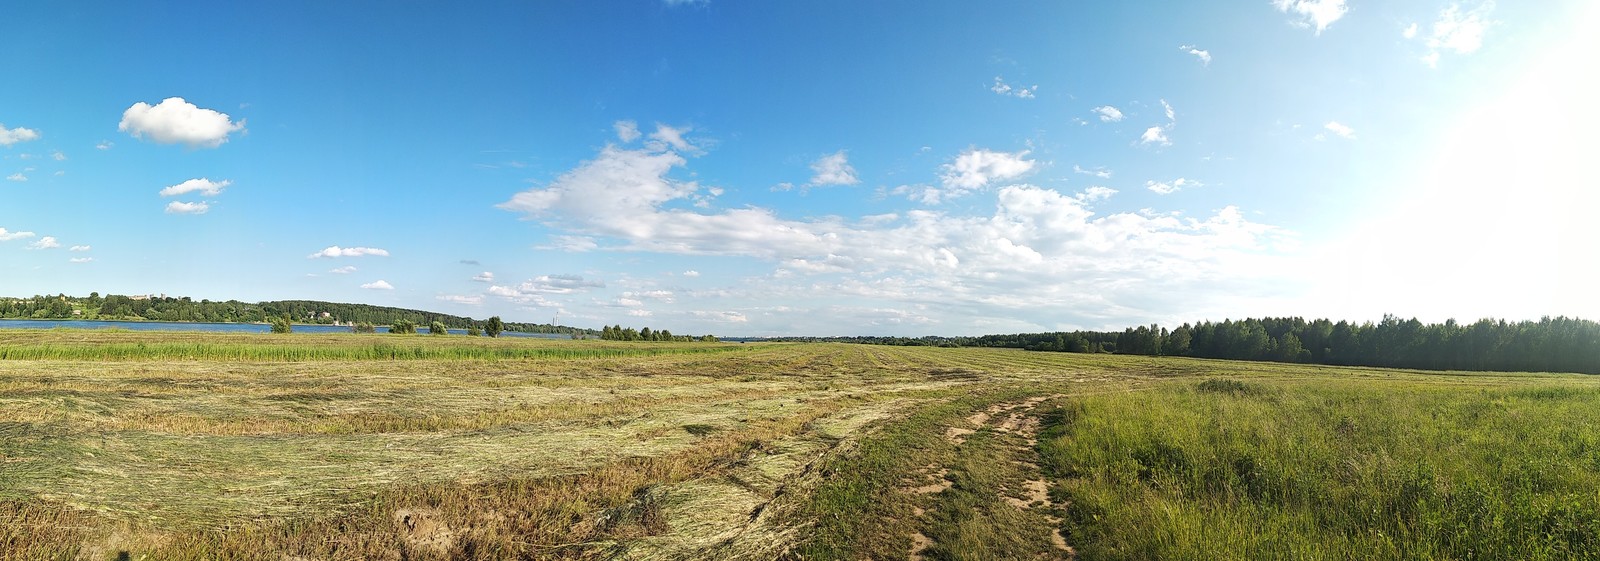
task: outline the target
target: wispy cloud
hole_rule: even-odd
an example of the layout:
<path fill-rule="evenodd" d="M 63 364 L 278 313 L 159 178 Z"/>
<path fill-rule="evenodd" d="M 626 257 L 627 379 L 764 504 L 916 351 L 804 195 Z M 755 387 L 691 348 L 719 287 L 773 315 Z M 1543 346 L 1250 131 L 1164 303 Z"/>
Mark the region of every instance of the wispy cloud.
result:
<path fill-rule="evenodd" d="M 329 273 L 338 274 L 348 274 L 358 271 L 357 267 L 353 266 L 343 266 L 328 270 Z"/>
<path fill-rule="evenodd" d="M 309 255 L 307 259 L 347 257 L 374 256 L 388 257 L 391 254 L 386 250 L 377 248 L 359 247 L 352 247 L 346 248 L 338 246 L 329 246 L 323 250 Z"/>
<path fill-rule="evenodd" d="M 1203 50 L 1193 45 L 1181 45 L 1179 49 L 1197 57 L 1202 62 L 1204 66 L 1208 66 L 1212 59 L 1212 55 L 1207 50 Z"/>
<path fill-rule="evenodd" d="M 205 202 L 189 202 L 173 201 L 166 206 L 165 212 L 169 214 L 203 214 L 209 211 L 209 204 Z"/>
<path fill-rule="evenodd" d="M 92 250 L 91 246 L 87 245 L 74 245 L 69 248 L 69 251 L 74 252 L 86 252 Z"/>
<path fill-rule="evenodd" d="M 1324 125 L 1325 129 L 1340 137 L 1353 140 L 1356 138 L 1355 131 L 1350 127 L 1335 121 L 1330 121 Z"/>
<path fill-rule="evenodd" d="M 990 90 L 999 95 L 1015 97 L 1025 99 L 1030 99 L 1034 98 L 1038 88 L 1037 84 L 1031 87 L 1014 87 L 1006 83 L 1001 76 L 996 76 Z"/>
<path fill-rule="evenodd" d="M 1093 112 L 1097 114 L 1100 120 L 1104 122 L 1120 122 L 1124 117 L 1123 113 L 1115 107 L 1108 105 L 1093 108 Z"/>
<path fill-rule="evenodd" d="M 493 272 L 485 271 L 471 277 L 473 281 L 487 283 L 493 283 L 495 276 Z"/>
<path fill-rule="evenodd" d="M 1430 67 L 1436 67 L 1443 52 L 1451 52 L 1461 55 L 1473 53 L 1481 47 L 1485 35 L 1494 22 L 1489 17 L 1495 6 L 1493 1 L 1489 0 L 1470 10 L 1463 11 L 1459 4 L 1451 4 L 1441 12 L 1431 28 L 1431 33 L 1425 42 L 1429 52 L 1420 59 Z M 1408 28 L 1408 38 L 1416 36 L 1415 23 L 1412 28 Z"/>
<path fill-rule="evenodd" d="M 206 178 L 199 178 L 185 181 L 179 184 L 170 186 L 162 189 L 159 194 L 164 197 L 176 196 L 196 192 L 201 196 L 209 197 L 216 196 L 232 183 L 230 179 L 214 182 Z"/>
<path fill-rule="evenodd" d="M 29 180 L 24 174 L 19 172 L 6 177 L 7 180 L 15 182 L 25 182 Z"/>

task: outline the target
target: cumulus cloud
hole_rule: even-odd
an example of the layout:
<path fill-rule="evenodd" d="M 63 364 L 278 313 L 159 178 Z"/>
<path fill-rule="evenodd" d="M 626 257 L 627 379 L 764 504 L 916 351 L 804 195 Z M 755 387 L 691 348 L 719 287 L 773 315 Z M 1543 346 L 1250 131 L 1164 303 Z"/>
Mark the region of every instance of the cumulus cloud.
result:
<path fill-rule="evenodd" d="M 1025 99 L 1030 99 L 1034 98 L 1038 87 L 1037 85 L 1030 87 L 1014 87 L 1005 83 L 1002 77 L 996 76 L 990 90 L 997 94 L 1004 96 L 1010 96 Z"/>
<path fill-rule="evenodd" d="M 215 148 L 228 141 L 231 133 L 245 131 L 245 121 L 232 122 L 228 115 L 209 109 L 200 108 L 180 97 L 170 97 L 153 106 L 144 102 L 135 103 L 126 110 L 117 128 L 136 138 L 147 138 L 159 144 L 184 144 L 192 148 Z"/>
<path fill-rule="evenodd" d="M 941 167 L 941 184 L 945 189 L 945 198 L 957 196 L 985 187 L 994 182 L 1014 179 L 1032 170 L 1036 162 L 1027 158 L 1030 152 L 1025 150 L 1014 153 L 1001 152 L 983 149 L 969 148 Z"/>
<path fill-rule="evenodd" d="M 27 246 L 31 249 L 37 249 L 41 250 L 46 249 L 51 249 L 60 247 L 60 244 L 56 238 L 49 236 L 45 236 L 32 243 Z"/>
<path fill-rule="evenodd" d="M 1406 39 L 1413 39 L 1417 36 L 1419 29 L 1419 25 L 1414 22 L 1402 31 L 1402 36 Z"/>
<path fill-rule="evenodd" d="M 1106 199 L 1116 194 L 1118 191 L 1114 189 L 1102 186 L 1091 186 L 1074 197 L 1083 202 L 1092 202 Z"/>
<path fill-rule="evenodd" d="M 1165 127 L 1161 126 L 1151 126 L 1141 135 L 1139 143 L 1144 145 L 1153 144 L 1163 146 L 1167 146 L 1171 144 Z"/>
<path fill-rule="evenodd" d="M 1330 121 L 1324 125 L 1325 129 L 1340 137 L 1352 140 L 1356 138 L 1355 132 L 1351 127 L 1342 124 L 1336 121 Z"/>
<path fill-rule="evenodd" d="M 1278 256 L 1293 236 L 1275 227 L 1248 220 L 1238 208 L 1229 206 L 1211 213 L 1097 212 L 1092 205 L 1114 194 L 1109 187 L 1066 193 L 1027 184 L 1007 184 L 975 204 L 979 211 L 909 210 L 883 220 L 827 216 L 794 220 L 767 208 L 697 209 L 687 204 L 700 186 L 677 177 L 693 177 L 689 159 L 666 148 L 623 149 L 611 145 L 542 187 L 518 193 L 500 206 L 566 235 L 603 239 L 606 247 L 621 251 L 749 257 L 770 264 L 771 274 L 753 276 L 735 286 L 681 291 L 667 307 L 734 312 L 747 319 L 740 331 L 840 330 L 838 321 L 810 324 L 807 313 L 825 313 L 815 303 L 815 293 L 830 293 L 830 303 L 873 302 L 862 315 L 912 323 L 924 318 L 975 318 L 949 330 L 1000 330 L 1052 329 L 1066 321 L 1095 327 L 1147 322 L 1153 310 L 1179 309 L 1178 294 L 1224 307 L 1264 297 L 1267 280 L 1291 271 Z M 547 278 L 514 286 L 493 285 L 487 293 L 519 303 L 558 308 L 558 298 L 591 288 L 563 287 Z M 718 318 L 651 306 L 658 317 L 671 314 L 693 329 L 714 329 Z M 802 311 L 770 312 L 728 305 L 741 300 L 773 307 L 792 304 Z M 640 290 L 620 297 L 652 303 Z M 904 313 L 874 315 L 870 310 L 888 308 Z M 1199 186 L 1186 178 L 1180 188 Z"/>
<path fill-rule="evenodd" d="M 689 270 L 682 273 L 684 277 L 694 278 L 700 276 L 699 272 L 695 270 Z"/>
<path fill-rule="evenodd" d="M 1193 188 L 1205 186 L 1201 182 L 1180 177 L 1172 181 L 1168 182 L 1147 181 L 1147 189 L 1158 194 L 1170 194 L 1186 188 Z"/>
<path fill-rule="evenodd" d="M 167 197 L 176 196 L 194 192 L 198 192 L 200 196 L 211 197 L 218 195 L 225 188 L 231 184 L 231 180 L 225 180 L 214 182 L 206 178 L 199 178 L 185 181 L 179 184 L 166 187 L 160 191 L 160 196 Z"/>
<path fill-rule="evenodd" d="M 821 157 L 810 165 L 813 175 L 809 183 L 810 186 L 846 185 L 854 185 L 860 182 L 856 174 L 856 170 L 848 163 L 846 152 L 840 149 L 840 151 Z"/>
<path fill-rule="evenodd" d="M 326 258 L 371 256 L 379 256 L 386 257 L 391 254 L 386 250 L 377 248 L 359 247 L 353 247 L 345 248 L 336 246 L 330 246 L 318 252 L 309 255 L 307 259 Z"/>
<path fill-rule="evenodd" d="M 1204 66 L 1208 66 L 1212 59 L 1212 55 L 1207 50 L 1203 50 L 1193 45 L 1181 45 L 1179 49 L 1197 57 L 1202 62 Z"/>
<path fill-rule="evenodd" d="M 373 282 L 360 285 L 360 288 L 372 290 L 394 290 L 394 287 L 389 283 L 384 280 L 378 280 Z"/>
<path fill-rule="evenodd" d="M 6 177 L 7 180 L 17 182 L 25 182 L 29 180 L 24 174 L 19 172 Z"/>
<path fill-rule="evenodd" d="M 165 212 L 169 214 L 203 214 L 209 211 L 209 204 L 205 202 L 189 202 L 173 201 L 166 206 Z"/>
<path fill-rule="evenodd" d="M 1494 2 L 1489 0 L 1470 10 L 1463 11 L 1458 4 L 1451 4 L 1440 13 L 1438 19 L 1433 23 L 1430 36 L 1425 40 L 1429 51 L 1421 60 L 1431 67 L 1436 67 L 1442 52 L 1452 52 L 1463 55 L 1473 53 L 1481 47 L 1484 36 L 1493 23 L 1488 17 L 1494 8 Z M 1415 23 L 1412 28 L 1408 29 L 1408 38 L 1416 36 Z"/>
<path fill-rule="evenodd" d="M 1273 0 L 1273 5 L 1280 11 L 1292 16 L 1291 22 L 1298 27 L 1314 28 L 1317 35 L 1345 15 L 1348 10 L 1345 0 Z"/>
<path fill-rule="evenodd" d="M 329 273 L 338 274 L 348 274 L 358 271 L 357 267 L 353 266 L 343 266 L 328 270 Z"/>
<path fill-rule="evenodd" d="M 495 274 L 489 271 L 485 271 L 473 276 L 471 280 L 478 282 L 491 283 L 494 281 Z"/>
<path fill-rule="evenodd" d="M 11 232 L 4 228 L 0 228 L 0 242 L 31 238 L 36 236 L 35 232 L 27 231 Z"/>
<path fill-rule="evenodd" d="M 69 251 L 76 252 L 83 252 L 90 251 L 92 248 L 88 245 L 74 245 L 69 248 Z"/>
<path fill-rule="evenodd" d="M 1112 106 L 1107 105 L 1093 108 L 1092 112 L 1097 114 L 1100 120 L 1104 122 L 1118 122 L 1122 120 L 1124 116 L 1120 110 Z"/>
<path fill-rule="evenodd" d="M 34 140 L 40 137 L 36 130 L 21 127 L 10 129 L 6 128 L 3 123 L 0 123 L 0 146 L 4 146 L 9 147 L 14 144 Z"/>

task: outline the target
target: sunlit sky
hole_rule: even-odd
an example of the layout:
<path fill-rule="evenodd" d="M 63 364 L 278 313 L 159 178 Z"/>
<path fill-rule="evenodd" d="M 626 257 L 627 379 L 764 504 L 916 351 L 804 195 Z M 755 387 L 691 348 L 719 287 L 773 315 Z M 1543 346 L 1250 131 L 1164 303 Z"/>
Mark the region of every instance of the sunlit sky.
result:
<path fill-rule="evenodd" d="M 0 9 L 0 296 L 166 293 L 218 300 L 322 299 L 592 327 L 615 324 L 727 335 L 953 335 L 1077 329 L 1287 315 L 1375 321 L 1386 313 L 1432 321 L 1565 315 L 1600 319 L 1598 185 L 1582 163 L 1594 157 L 1600 17 L 1593 1 L 1267 0 L 1244 2 L 764 2 L 642 0 L 549 2 L 10 3 Z"/>

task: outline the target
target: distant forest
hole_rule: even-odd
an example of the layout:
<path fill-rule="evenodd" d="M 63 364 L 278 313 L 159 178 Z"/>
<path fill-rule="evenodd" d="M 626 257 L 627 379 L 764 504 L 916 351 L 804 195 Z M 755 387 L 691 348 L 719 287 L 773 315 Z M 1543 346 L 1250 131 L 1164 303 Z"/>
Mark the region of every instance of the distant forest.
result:
<path fill-rule="evenodd" d="M 1324 319 L 1272 318 L 1186 324 L 1170 330 L 1156 325 L 1129 328 L 1119 332 L 1078 331 L 961 337 L 848 337 L 829 340 L 896 345 L 1007 347 L 1037 351 L 1195 357 L 1339 365 L 1475 371 L 1543 371 L 1600 374 L 1600 322 L 1560 317 L 1518 322 L 1486 319 L 1465 325 L 1451 320 L 1435 325 L 1386 315 L 1381 322 L 1354 323 Z"/>
<path fill-rule="evenodd" d="M 368 305 L 299 300 L 246 303 L 234 300 L 225 301 L 193 300 L 187 297 L 100 295 L 96 292 L 84 297 L 42 295 L 29 298 L 0 298 L 0 318 L 45 319 L 146 320 L 152 321 L 261 323 L 273 318 L 286 317 L 301 324 L 350 325 L 358 323 L 388 326 L 403 319 L 425 327 L 436 320 L 451 328 L 484 327 L 486 320 L 418 310 Z M 556 325 L 506 322 L 503 329 L 513 332 L 575 334 L 587 336 L 599 336 L 596 330 Z"/>

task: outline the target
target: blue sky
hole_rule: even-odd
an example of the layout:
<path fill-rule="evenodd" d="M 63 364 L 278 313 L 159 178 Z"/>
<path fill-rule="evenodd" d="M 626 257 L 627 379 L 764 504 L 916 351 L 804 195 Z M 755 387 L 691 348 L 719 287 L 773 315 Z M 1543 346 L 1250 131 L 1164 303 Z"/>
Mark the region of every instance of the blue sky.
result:
<path fill-rule="evenodd" d="M 1275 314 L 1374 320 L 1386 312 L 1428 320 L 1599 315 L 1595 181 L 1581 163 L 1591 154 L 1600 13 L 1590 2 L 1283 0 L 1218 3 L 1114 2 L 509 2 L 464 8 L 448 3 L 33 3 L 0 7 L 0 69 L 9 77 L 0 97 L 0 295 L 159 293 L 214 299 L 325 299 L 579 325 L 621 324 L 730 335 L 969 334 L 1125 326 Z"/>

